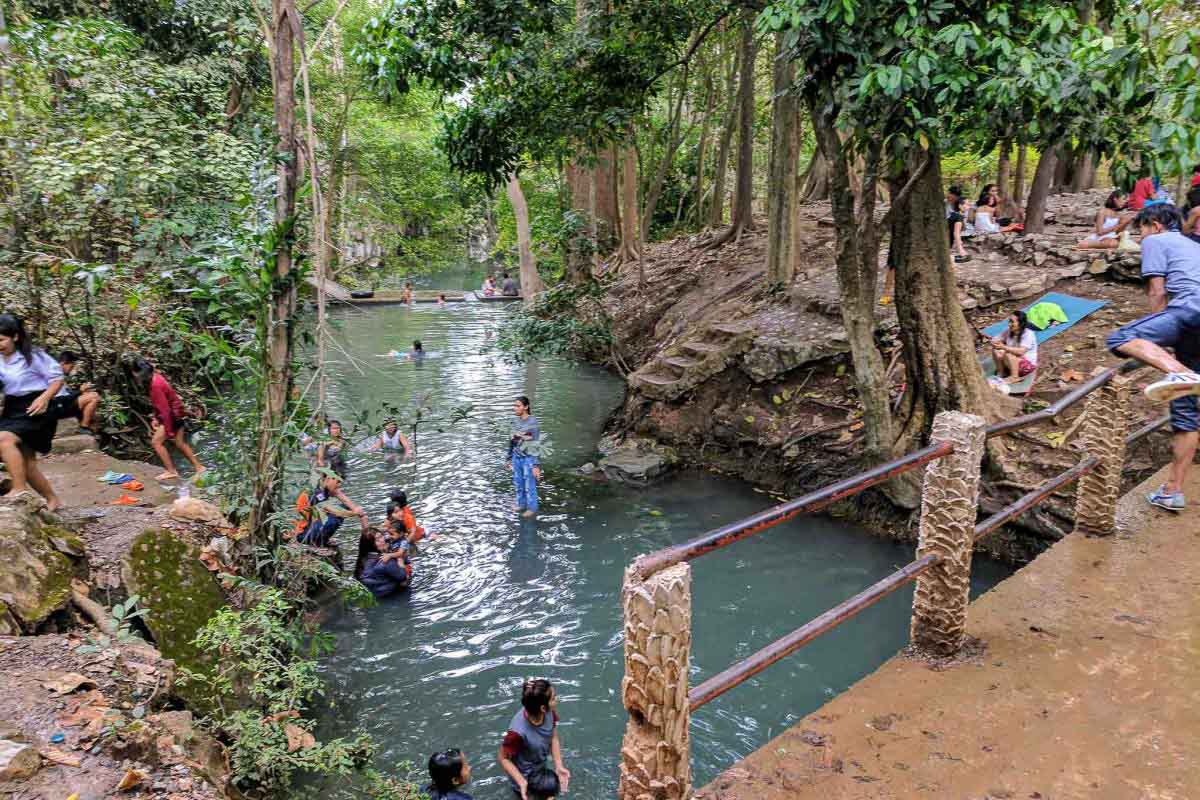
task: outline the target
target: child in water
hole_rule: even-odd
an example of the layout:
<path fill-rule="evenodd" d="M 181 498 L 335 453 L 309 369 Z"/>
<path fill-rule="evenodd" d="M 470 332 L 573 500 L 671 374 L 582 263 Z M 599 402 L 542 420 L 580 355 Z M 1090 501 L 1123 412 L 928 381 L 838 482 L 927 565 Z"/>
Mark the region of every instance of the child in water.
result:
<path fill-rule="evenodd" d="M 432 800 L 472 800 L 472 796 L 459 789 L 470 782 L 471 768 L 464 753 L 455 747 L 432 755 L 429 760 L 429 768 L 431 783 L 424 789 L 424 793 Z"/>
<path fill-rule="evenodd" d="M 447 303 L 446 295 L 443 293 L 438 295 L 437 304 L 440 307 L 445 307 Z"/>
<path fill-rule="evenodd" d="M 523 800 L 558 796 L 558 791 L 567 792 L 571 773 L 563 763 L 560 740 L 557 731 L 557 696 L 550 681 L 539 678 L 526 680 L 523 685 L 521 702 L 522 708 L 513 718 L 505 735 L 498 754 L 498 762 L 508 777 L 514 793 Z M 545 765 L 547 756 L 553 758 L 554 769 L 550 770 Z"/>
<path fill-rule="evenodd" d="M 418 361 L 424 358 L 425 354 L 421 340 L 414 340 L 412 344 L 412 350 L 407 352 L 395 351 L 389 351 L 388 355 L 396 359 Z"/>

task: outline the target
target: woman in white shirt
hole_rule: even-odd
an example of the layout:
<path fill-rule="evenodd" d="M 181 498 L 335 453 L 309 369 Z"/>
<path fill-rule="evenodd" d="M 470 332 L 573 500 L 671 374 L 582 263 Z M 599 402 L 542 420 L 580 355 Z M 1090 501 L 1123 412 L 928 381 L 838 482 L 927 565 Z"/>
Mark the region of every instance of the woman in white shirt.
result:
<path fill-rule="evenodd" d="M 21 319 L 10 314 L 0 314 L 0 379 L 3 383 L 4 407 L 0 417 L 0 455 L 12 480 L 11 493 L 16 494 L 32 488 L 46 500 L 48 508 L 53 511 L 61 507 L 61 502 L 37 464 L 37 455 L 49 453 L 57 425 L 57 416 L 48 412 L 51 401 L 65 381 L 60 365 L 42 350 L 34 347 Z"/>
<path fill-rule="evenodd" d="M 1038 346 L 1035 332 L 1030 328 L 1025 312 L 1016 310 L 1009 316 L 1007 330 L 991 341 L 993 357 L 996 367 L 996 374 L 1004 379 L 1008 383 L 1015 383 L 1036 370 L 1038 357 L 1037 350 Z"/>

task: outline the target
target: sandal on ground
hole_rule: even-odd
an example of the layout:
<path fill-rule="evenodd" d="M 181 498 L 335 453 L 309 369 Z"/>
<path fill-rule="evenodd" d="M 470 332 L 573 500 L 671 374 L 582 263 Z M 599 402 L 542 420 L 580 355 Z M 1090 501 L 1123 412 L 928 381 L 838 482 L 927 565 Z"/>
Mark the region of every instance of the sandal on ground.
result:
<path fill-rule="evenodd" d="M 1168 402 L 1183 397 L 1193 395 L 1200 395 L 1200 374 L 1189 372 L 1168 373 L 1163 379 L 1150 384 L 1144 391 L 1147 397 L 1156 402 Z"/>

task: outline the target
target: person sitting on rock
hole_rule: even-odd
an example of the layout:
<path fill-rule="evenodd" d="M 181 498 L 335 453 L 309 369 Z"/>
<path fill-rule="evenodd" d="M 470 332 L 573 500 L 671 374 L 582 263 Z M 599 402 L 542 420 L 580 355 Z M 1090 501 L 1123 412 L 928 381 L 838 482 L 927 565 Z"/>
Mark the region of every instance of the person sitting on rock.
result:
<path fill-rule="evenodd" d="M 78 389 L 72 389 L 66 384 L 59 390 L 51 404 L 51 411 L 59 420 L 73 418 L 80 420 L 80 430 L 92 434 L 95 421 L 95 416 L 100 400 L 100 396 L 91 383 L 82 383 Z M 69 350 L 63 350 L 57 358 L 65 379 L 69 378 L 76 368 L 79 359 L 75 353 Z"/>
<path fill-rule="evenodd" d="M 962 190 L 956 186 L 951 186 L 945 195 L 946 207 L 946 216 L 951 250 L 954 262 L 964 262 L 970 259 L 964 248 L 963 239 L 966 221 L 963 207 L 964 203 Z"/>
<path fill-rule="evenodd" d="M 345 519 L 354 516 L 359 517 L 363 533 L 368 532 L 368 519 L 365 511 L 348 497 L 341 489 L 342 478 L 330 469 L 320 469 L 316 487 L 310 492 L 302 492 L 295 506 L 301 517 L 296 523 L 292 534 L 300 544 L 316 547 L 328 547 Z"/>
<path fill-rule="evenodd" d="M 1122 223 L 1126 223 L 1137 214 L 1126 211 L 1127 197 L 1121 190 L 1114 190 L 1107 198 L 1103 207 L 1096 214 L 1093 233 L 1076 245 L 1077 249 L 1116 249 L 1119 244 L 1119 233 L 1122 228 Z"/>
<path fill-rule="evenodd" d="M 973 219 L 976 231 L 982 234 L 992 234 L 1010 232 L 1023 227 L 1007 218 L 1002 222 L 1000 218 L 1003 203 L 1000 194 L 999 188 L 994 184 L 987 184 L 982 191 L 975 209 Z"/>
<path fill-rule="evenodd" d="M 1008 326 L 1005 332 L 991 340 L 993 360 L 996 366 L 996 374 L 1008 383 L 1016 383 L 1037 369 L 1038 351 L 1036 335 L 1030 326 L 1025 311 L 1015 311 L 1008 317 Z"/>

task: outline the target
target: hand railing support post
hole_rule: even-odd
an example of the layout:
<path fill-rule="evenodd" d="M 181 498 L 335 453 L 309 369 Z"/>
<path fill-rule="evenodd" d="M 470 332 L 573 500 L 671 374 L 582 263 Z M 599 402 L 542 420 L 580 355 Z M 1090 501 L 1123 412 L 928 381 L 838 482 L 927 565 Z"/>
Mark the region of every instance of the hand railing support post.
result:
<path fill-rule="evenodd" d="M 924 479 L 917 558 L 935 553 L 940 561 L 916 579 L 911 626 L 911 641 L 917 648 L 937 656 L 952 655 L 962 647 L 966 636 L 966 612 L 969 598 L 973 532 L 977 510 L 981 464 L 986 438 L 986 423 L 981 417 L 959 412 L 944 412 L 935 417 L 931 442 L 950 441 L 956 446 L 952 454 L 928 466 Z"/>
<path fill-rule="evenodd" d="M 1099 465 L 1080 479 L 1076 490 L 1075 529 L 1094 535 L 1110 535 L 1115 532 L 1117 503 L 1121 495 L 1121 480 L 1126 454 L 1126 437 L 1129 424 L 1129 381 L 1118 375 L 1111 382 L 1095 391 L 1088 397 L 1080 432 L 1080 440 L 1086 455 L 1097 457 Z"/>
<path fill-rule="evenodd" d="M 623 595 L 625 673 L 622 682 L 622 700 L 629 716 L 622 746 L 618 797 L 622 800 L 687 800 L 691 793 L 689 735 L 688 677 L 691 637 L 691 605 L 690 566 L 683 562 L 641 579 L 634 564 L 625 571 Z"/>

